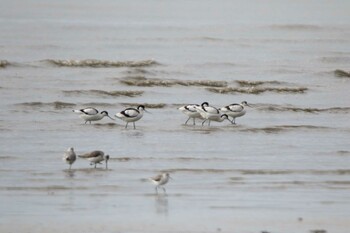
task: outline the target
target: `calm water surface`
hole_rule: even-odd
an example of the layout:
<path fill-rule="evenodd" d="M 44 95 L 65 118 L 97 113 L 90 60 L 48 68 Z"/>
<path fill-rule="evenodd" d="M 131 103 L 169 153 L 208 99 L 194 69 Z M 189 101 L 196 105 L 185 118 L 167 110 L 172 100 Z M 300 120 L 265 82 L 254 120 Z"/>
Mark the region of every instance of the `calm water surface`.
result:
<path fill-rule="evenodd" d="M 171 1 L 105 1 L 4 1 L 0 10 L 0 26 L 2 33 L 0 40 L 0 108 L 0 194 L 1 198 L 0 219 L 0 232 L 207 232 L 306 232 L 323 229 L 333 233 L 343 233 L 349 230 L 350 166 L 349 77 L 336 77 L 334 71 L 338 69 L 349 71 L 350 53 L 350 18 L 348 11 L 350 4 L 345 1 Z M 184 104 L 208 102 L 218 107 L 247 100 L 252 106 L 245 116 L 236 120 L 237 126 L 228 122 L 214 123 L 210 126 L 184 125 L 187 117 L 176 109 Z M 89 106 L 108 111 L 112 116 L 127 107 L 145 104 L 150 113 L 136 123 L 137 129 L 125 129 L 122 121 L 105 119 L 87 126 L 72 110 Z M 94 170 L 87 161 L 78 158 L 70 172 L 61 158 L 65 150 L 72 145 L 78 154 L 98 149 L 107 152 L 111 157 L 108 171 L 102 166 Z M 167 186 L 167 195 L 156 195 L 152 184 L 146 179 L 164 171 L 170 172 L 173 179 Z"/>

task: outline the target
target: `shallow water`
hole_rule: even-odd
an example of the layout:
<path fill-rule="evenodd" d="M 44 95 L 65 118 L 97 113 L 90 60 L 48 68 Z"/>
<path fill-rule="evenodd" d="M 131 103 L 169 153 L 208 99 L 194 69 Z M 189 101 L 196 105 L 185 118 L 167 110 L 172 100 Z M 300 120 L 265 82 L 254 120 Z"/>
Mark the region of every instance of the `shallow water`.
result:
<path fill-rule="evenodd" d="M 349 229 L 350 150 L 349 91 L 350 79 L 345 76 L 339 77 L 335 71 L 339 69 L 348 72 L 350 36 L 349 2 L 343 1 L 219 1 L 191 1 L 161 2 L 156 0 L 146 1 L 106 1 L 101 2 L 87 1 L 63 1 L 57 2 L 35 1 L 4 1 L 0 16 L 1 39 L 0 84 L 1 111 L 0 116 L 0 192 L 2 203 L 0 210 L 0 232 L 7 232 L 199 232 L 306 232 L 323 229 L 333 233 L 343 233 Z M 245 116 L 236 119 L 237 125 L 213 122 L 211 126 L 183 125 L 187 118 L 176 109 L 184 104 L 208 102 L 218 107 L 244 100 L 251 104 Z M 136 125 L 137 129 L 126 129 L 120 119 L 114 122 L 107 118 L 87 126 L 72 110 L 89 106 L 108 111 L 111 116 L 127 107 L 144 104 L 149 112 Z M 97 149 L 107 152 L 111 157 L 108 171 L 102 165 L 95 170 L 86 160 L 77 159 L 71 172 L 61 158 L 65 150 L 72 145 L 78 154 Z M 153 186 L 146 178 L 167 170 L 173 178 L 167 186 L 167 195 L 156 195 Z"/>

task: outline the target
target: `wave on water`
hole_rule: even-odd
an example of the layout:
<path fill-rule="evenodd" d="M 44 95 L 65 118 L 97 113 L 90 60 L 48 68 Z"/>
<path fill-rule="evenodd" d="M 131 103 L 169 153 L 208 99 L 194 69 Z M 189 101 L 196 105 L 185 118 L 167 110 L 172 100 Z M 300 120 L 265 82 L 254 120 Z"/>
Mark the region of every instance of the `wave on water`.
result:
<path fill-rule="evenodd" d="M 320 58 L 321 61 L 325 63 L 333 63 L 337 64 L 342 63 L 350 63 L 350 57 L 338 56 L 334 56 L 332 57 L 324 57 Z"/>
<path fill-rule="evenodd" d="M 304 125 L 278 125 L 280 126 L 275 126 L 256 128 L 248 128 L 240 129 L 239 131 L 243 132 L 247 132 L 260 133 L 260 132 L 267 133 L 278 133 L 293 130 L 313 130 L 330 129 L 327 127 L 322 126 Z"/>
<path fill-rule="evenodd" d="M 268 84 L 280 85 L 284 83 L 283 82 L 277 81 L 257 81 L 241 80 L 236 80 L 236 84 L 237 82 L 239 86 L 244 87 L 259 86 L 263 85 Z"/>
<path fill-rule="evenodd" d="M 76 106 L 76 104 L 64 102 L 56 101 L 54 102 L 47 102 L 49 103 L 41 102 L 28 102 L 16 104 L 17 105 L 23 106 L 26 107 L 54 107 L 52 108 L 57 109 L 72 108 Z"/>
<path fill-rule="evenodd" d="M 350 78 L 350 72 L 347 72 L 343 70 L 338 69 L 334 71 L 334 75 L 337 77 L 341 77 Z"/>
<path fill-rule="evenodd" d="M 132 77 L 128 77 L 121 80 L 119 81 L 122 83 L 126 85 L 133 86 L 137 86 L 148 87 L 157 86 L 170 87 L 175 85 L 188 86 L 196 86 L 215 87 L 225 87 L 228 85 L 226 81 L 222 81 L 202 80 L 182 80 L 164 79 L 166 80 L 158 79 L 150 79 L 146 78 L 143 76 L 134 76 Z"/>
<path fill-rule="evenodd" d="M 133 97 L 140 96 L 145 92 L 141 91 L 113 91 L 95 90 L 70 90 L 68 91 L 62 91 L 66 94 L 71 95 L 90 95 L 107 96 L 111 96 L 115 97 L 122 96 Z"/>
<path fill-rule="evenodd" d="M 244 88 L 229 87 L 219 88 L 206 88 L 206 90 L 207 90 L 214 93 L 225 94 L 237 93 L 252 94 L 259 94 L 267 92 L 282 93 L 298 93 L 303 94 L 309 89 L 305 87 L 256 87 L 252 86 L 254 87 Z"/>
<path fill-rule="evenodd" d="M 50 186 L 44 186 L 40 187 L 34 186 L 17 186 L 1 187 L 0 189 L 2 189 L 10 191 L 55 191 L 74 190 L 84 190 L 88 189 L 87 187 L 77 186 L 67 186 L 54 185 Z"/>
<path fill-rule="evenodd" d="M 280 30 L 285 30 L 302 31 L 309 31 L 320 30 L 323 28 L 321 27 L 316 25 L 306 24 L 274 24 L 276 25 L 271 25 L 270 28 Z"/>
<path fill-rule="evenodd" d="M 139 161 L 157 160 L 174 161 L 210 161 L 227 160 L 232 160 L 228 158 L 217 158 L 219 157 L 205 158 L 187 157 L 172 157 L 168 158 L 150 157 L 114 157 L 116 158 L 111 158 L 111 160 L 115 160 L 120 162 Z"/>
<path fill-rule="evenodd" d="M 11 64 L 6 60 L 0 60 L 0 68 L 5 68 L 9 65 Z"/>
<path fill-rule="evenodd" d="M 95 59 L 75 60 L 64 60 L 50 59 L 46 59 L 48 60 L 44 60 L 44 61 L 57 66 L 64 67 L 92 67 L 96 68 L 101 67 L 145 67 L 160 64 L 153 60 L 130 61 L 117 61 L 99 60 Z"/>
<path fill-rule="evenodd" d="M 160 109 L 165 108 L 167 105 L 163 103 L 154 103 L 156 104 L 148 103 L 119 103 L 123 106 L 128 107 L 136 107 L 140 105 L 146 106 L 145 107 L 145 108 Z"/>
<path fill-rule="evenodd" d="M 256 104 L 254 105 L 257 110 L 271 112 L 295 112 L 314 113 L 324 112 L 335 113 L 346 113 L 350 112 L 350 107 L 341 107 L 321 108 L 304 108 L 292 106 L 271 105 L 270 105 Z"/>

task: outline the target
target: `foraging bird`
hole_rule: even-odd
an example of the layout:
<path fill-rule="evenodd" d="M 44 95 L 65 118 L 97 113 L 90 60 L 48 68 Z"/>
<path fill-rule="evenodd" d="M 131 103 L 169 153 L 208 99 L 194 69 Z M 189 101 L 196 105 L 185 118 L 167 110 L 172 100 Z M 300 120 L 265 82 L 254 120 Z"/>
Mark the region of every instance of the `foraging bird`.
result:
<path fill-rule="evenodd" d="M 106 116 L 113 120 L 116 120 L 109 116 L 107 111 L 103 111 L 99 113 L 99 112 L 97 109 L 90 107 L 86 108 L 77 110 L 73 110 L 73 112 L 78 113 L 80 118 L 83 118 L 81 119 L 85 120 L 85 124 L 89 121 L 91 125 L 91 121 L 98 121 L 102 119 Z"/>
<path fill-rule="evenodd" d="M 97 164 L 101 164 L 102 161 L 105 161 L 106 167 L 106 169 L 108 169 L 108 165 L 109 155 L 104 155 L 104 153 L 105 152 L 96 150 L 96 151 L 89 152 L 81 155 L 77 155 L 81 158 L 83 158 L 89 161 L 90 161 L 90 165 L 95 165 L 95 169 L 97 165 Z"/>
<path fill-rule="evenodd" d="M 197 104 L 188 104 L 190 105 L 186 105 L 179 108 L 177 109 L 179 110 L 183 113 L 187 115 L 189 117 L 185 123 L 185 126 L 192 117 L 193 121 L 193 125 L 195 125 L 195 119 L 198 118 L 203 119 L 203 118 L 200 113 L 196 109 L 196 107 L 201 107 Z"/>
<path fill-rule="evenodd" d="M 213 121 L 222 122 L 222 121 L 227 118 L 225 116 L 220 114 L 220 111 L 216 108 L 212 106 L 209 106 L 208 102 L 203 102 L 200 107 L 196 106 L 195 105 L 195 109 L 200 113 L 204 120 L 202 123 L 203 126 L 205 121 L 209 120 L 208 124 L 210 127 L 210 122 Z"/>
<path fill-rule="evenodd" d="M 166 188 L 165 190 L 164 185 L 168 183 L 169 179 L 171 178 L 169 173 L 163 173 L 161 174 L 160 174 L 154 177 L 153 177 L 149 179 L 156 185 L 155 188 L 157 194 L 158 192 L 158 188 L 160 187 L 162 188 L 164 193 L 166 193 Z"/>
<path fill-rule="evenodd" d="M 246 114 L 245 106 L 251 106 L 246 102 L 248 101 L 244 101 L 240 104 L 236 103 L 220 108 L 220 112 L 221 111 L 229 116 L 233 118 L 231 122 L 236 125 L 235 120 L 238 117 L 240 117 Z"/>
<path fill-rule="evenodd" d="M 135 122 L 139 120 L 143 117 L 143 112 L 146 111 L 144 105 L 140 105 L 136 108 L 127 108 L 124 110 L 114 115 L 118 118 L 126 122 L 127 122 L 125 128 L 127 128 L 129 122 L 133 122 L 134 129 L 136 129 L 135 126 Z"/>
<path fill-rule="evenodd" d="M 209 114 L 211 115 L 207 115 L 206 119 L 202 122 L 202 127 L 206 121 L 209 120 L 209 124 L 208 124 L 210 127 L 210 122 L 212 121 L 221 122 L 225 120 L 226 119 L 232 123 L 229 119 L 227 114 L 221 114 L 223 115 L 217 114 Z"/>
<path fill-rule="evenodd" d="M 69 149 L 64 153 L 63 158 L 64 161 L 69 164 L 69 170 L 71 170 L 71 167 L 73 163 L 74 163 L 76 159 L 76 155 L 74 151 L 74 148 L 73 147 L 69 147 L 71 148 L 67 148 Z"/>

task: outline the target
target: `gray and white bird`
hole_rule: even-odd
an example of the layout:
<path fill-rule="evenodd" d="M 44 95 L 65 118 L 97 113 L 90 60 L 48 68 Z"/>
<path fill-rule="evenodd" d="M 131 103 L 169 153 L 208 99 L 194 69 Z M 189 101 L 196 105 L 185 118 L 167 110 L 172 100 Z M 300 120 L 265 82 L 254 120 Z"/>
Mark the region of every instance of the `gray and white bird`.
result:
<path fill-rule="evenodd" d="M 85 121 L 85 125 L 88 121 L 91 125 L 91 121 L 98 121 L 104 118 L 105 117 L 107 117 L 113 120 L 116 120 L 109 116 L 107 111 L 104 111 L 100 112 L 96 109 L 91 107 L 87 107 L 89 108 L 79 109 L 78 109 L 72 111 L 80 115 L 78 116 L 83 119 Z"/>
<path fill-rule="evenodd" d="M 115 114 L 115 118 L 116 117 L 126 122 L 126 124 L 125 128 L 127 128 L 129 122 L 132 122 L 134 127 L 134 129 L 136 129 L 135 124 L 136 121 L 140 120 L 143 116 L 144 111 L 146 111 L 147 112 L 144 105 L 140 105 L 136 108 L 127 108 L 124 110 L 120 112 Z"/>
<path fill-rule="evenodd" d="M 150 178 L 150 180 L 154 183 L 152 184 L 156 185 L 155 187 L 156 193 L 158 193 L 158 189 L 159 187 L 162 188 L 164 193 L 166 193 L 166 188 L 165 190 L 164 185 L 168 183 L 169 179 L 171 179 L 170 174 L 168 173 L 164 173 L 160 174 L 154 177 Z"/>
<path fill-rule="evenodd" d="M 199 111 L 197 111 L 196 107 L 200 107 L 200 105 L 196 104 L 188 104 L 190 105 L 186 105 L 179 108 L 177 109 L 179 110 L 183 113 L 188 116 L 188 118 L 184 125 L 186 125 L 188 121 L 192 118 L 193 120 L 193 125 L 195 125 L 195 120 L 196 118 L 203 119 Z"/>
<path fill-rule="evenodd" d="M 91 152 L 90 152 L 80 155 L 77 156 L 79 157 L 88 160 L 90 163 L 90 165 L 96 165 L 94 166 L 96 169 L 97 164 L 101 164 L 102 161 L 105 161 L 106 169 L 108 169 L 108 161 L 110 157 L 109 155 L 105 155 L 103 151 L 96 150 Z"/>
<path fill-rule="evenodd" d="M 74 151 L 74 148 L 72 147 L 70 147 L 64 154 L 62 159 L 68 164 L 69 164 L 69 170 L 71 170 L 72 163 L 73 164 L 76 160 L 76 155 Z"/>
<path fill-rule="evenodd" d="M 224 113 L 233 118 L 231 122 L 236 125 L 235 120 L 238 117 L 244 116 L 246 113 L 245 106 L 251 106 L 246 102 L 248 101 L 244 101 L 240 104 L 236 103 L 228 105 L 224 107 L 220 108 L 220 110 L 223 114 Z"/>

